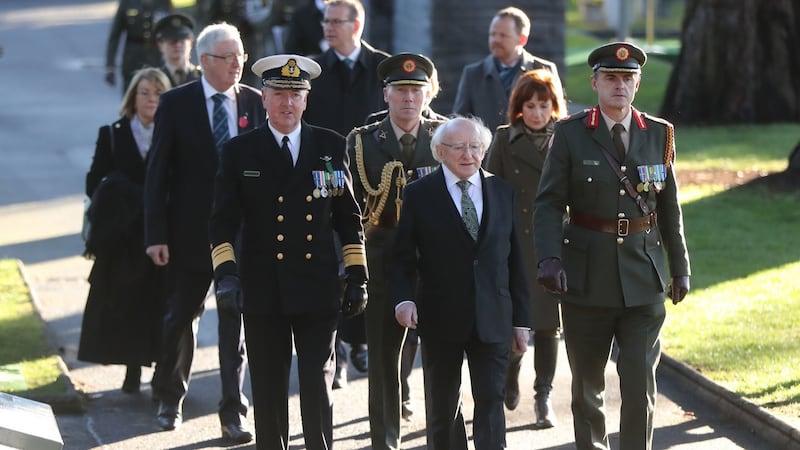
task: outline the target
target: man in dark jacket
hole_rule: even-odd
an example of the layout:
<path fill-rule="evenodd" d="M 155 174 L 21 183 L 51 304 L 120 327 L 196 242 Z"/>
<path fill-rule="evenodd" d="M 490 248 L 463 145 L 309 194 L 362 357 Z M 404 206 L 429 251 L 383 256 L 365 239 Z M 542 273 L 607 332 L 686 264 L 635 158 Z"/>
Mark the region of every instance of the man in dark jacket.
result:
<path fill-rule="evenodd" d="M 521 10 L 514 7 L 507 7 L 497 12 L 491 22 L 489 32 L 489 46 L 491 53 L 483 59 L 468 65 L 464 68 L 460 79 L 453 108 L 454 113 L 462 115 L 473 115 L 481 118 L 490 130 L 494 131 L 500 124 L 505 124 L 510 93 L 520 74 L 532 69 L 545 68 L 550 70 L 556 83 L 561 84 L 556 65 L 552 62 L 531 54 L 524 49 L 531 31 L 530 18 Z"/>
<path fill-rule="evenodd" d="M 167 431 L 178 427 L 182 420 L 182 405 L 187 392 L 196 340 L 197 323 L 202 313 L 212 275 L 207 236 L 214 180 L 222 142 L 263 123 L 266 116 L 257 90 L 238 84 L 245 58 L 242 43 L 235 27 L 227 24 L 215 24 L 205 28 L 198 37 L 197 52 L 203 72 L 202 78 L 163 93 L 157 110 L 144 190 L 146 252 L 157 266 L 167 266 L 167 306 L 161 356 L 155 368 L 153 393 L 160 401 L 158 416 L 159 426 Z M 242 392 L 246 367 L 245 349 L 240 316 L 218 308 L 220 372 L 222 391 L 219 413 L 223 436 L 240 443 L 252 440 L 245 418 L 249 402 Z"/>
<path fill-rule="evenodd" d="M 225 146 L 216 180 L 213 210 L 209 227 L 218 298 L 243 310 L 250 365 L 258 447 L 268 449 L 285 449 L 289 441 L 288 392 L 293 343 L 296 349 L 303 430 L 305 448 L 319 450 L 332 449 L 332 381 L 334 369 L 334 343 L 340 308 L 345 318 L 362 313 L 366 304 L 366 260 L 360 210 L 354 198 L 342 136 L 330 130 L 313 126 L 301 121 L 311 80 L 319 74 L 320 67 L 310 59 L 296 55 L 275 55 L 257 60 L 252 69 L 263 78 L 262 100 L 269 117 L 267 125 L 234 139 Z M 334 231 L 340 238 L 346 286 L 342 297 Z M 234 247 L 240 228 L 242 245 L 235 250 L 241 261 L 234 259 Z"/>

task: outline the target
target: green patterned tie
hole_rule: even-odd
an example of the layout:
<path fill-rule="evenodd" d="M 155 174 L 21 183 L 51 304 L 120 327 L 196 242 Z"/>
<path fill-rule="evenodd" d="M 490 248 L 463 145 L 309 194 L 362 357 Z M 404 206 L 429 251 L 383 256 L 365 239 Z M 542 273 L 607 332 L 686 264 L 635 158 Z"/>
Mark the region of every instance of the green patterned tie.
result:
<path fill-rule="evenodd" d="M 467 180 L 462 180 L 457 182 L 458 187 L 461 189 L 462 195 L 461 199 L 462 217 L 466 227 L 473 240 L 477 240 L 479 226 L 478 221 L 477 212 L 474 204 L 468 193 L 470 182 Z"/>

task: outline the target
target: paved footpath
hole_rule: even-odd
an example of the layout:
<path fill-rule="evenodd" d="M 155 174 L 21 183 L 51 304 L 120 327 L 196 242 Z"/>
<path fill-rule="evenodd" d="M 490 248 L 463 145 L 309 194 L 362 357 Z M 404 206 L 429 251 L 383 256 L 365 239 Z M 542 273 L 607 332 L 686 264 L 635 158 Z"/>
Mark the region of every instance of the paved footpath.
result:
<path fill-rule="evenodd" d="M 91 263 L 80 256 L 82 245 L 79 235 L 83 196 L 83 179 L 91 160 L 98 127 L 116 118 L 120 91 L 102 84 L 102 54 L 115 2 L 94 0 L 4 0 L 0 4 L 0 41 L 6 50 L 0 61 L 0 187 L 0 257 L 20 258 L 45 320 L 48 337 L 65 361 L 73 384 L 88 397 L 85 414 L 60 414 L 56 419 L 67 449 L 151 449 L 168 448 L 191 449 L 229 447 L 221 438 L 215 412 L 219 394 L 214 301 L 209 301 L 207 314 L 203 317 L 192 381 L 184 410 L 186 423 L 175 432 L 159 432 L 155 422 L 156 408 L 149 396 L 150 369 L 143 374 L 143 393 L 129 396 L 119 391 L 124 371 L 123 367 L 86 364 L 76 360 L 82 310 L 88 288 L 86 279 Z M 655 435 L 655 449 L 767 449 L 788 447 L 772 445 L 751 430 L 763 428 L 760 423 L 732 421 L 671 371 L 661 369 Z M 523 397 L 518 409 L 507 414 L 509 449 L 572 449 L 572 428 L 569 407 L 569 371 L 562 351 L 554 393 L 555 409 L 561 421 L 555 429 L 534 432 L 532 391 Z M 366 377 L 353 373 L 349 387 L 334 392 L 336 449 L 369 449 Z M 403 428 L 404 448 L 425 449 L 421 370 L 418 361 L 410 382 L 419 412 Z M 290 406 L 290 448 L 303 449 L 296 378 L 293 373 Z M 614 367 L 609 367 L 607 396 L 612 444 L 616 445 L 619 398 Z M 532 387 L 532 359 L 527 355 L 522 373 L 523 386 Z M 468 421 L 472 412 L 469 378 L 465 372 L 465 408 Z M 256 448 L 253 444 L 239 447 Z"/>

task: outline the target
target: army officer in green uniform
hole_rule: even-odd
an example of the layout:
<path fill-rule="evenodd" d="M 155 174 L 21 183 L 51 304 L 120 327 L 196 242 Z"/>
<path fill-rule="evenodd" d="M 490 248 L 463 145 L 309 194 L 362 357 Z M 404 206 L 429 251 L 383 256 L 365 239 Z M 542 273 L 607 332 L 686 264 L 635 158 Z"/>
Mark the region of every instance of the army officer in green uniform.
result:
<path fill-rule="evenodd" d="M 394 237 L 402 206 L 402 192 L 406 185 L 431 172 L 439 164 L 433 157 L 430 144 L 434 129 L 444 121 L 423 118 L 423 114 L 432 99 L 431 78 L 435 70 L 432 62 L 425 56 L 407 53 L 402 53 L 383 60 L 377 67 L 378 77 L 385 82 L 384 99 L 388 105 L 388 116 L 380 121 L 354 130 L 347 136 L 347 146 L 356 198 L 360 202 L 365 222 L 367 261 L 371 277 L 368 285 L 369 303 L 366 310 L 366 326 L 368 350 L 369 409 L 371 448 L 377 450 L 400 448 L 400 420 L 401 410 L 398 360 L 404 340 L 405 331 L 394 318 L 393 302 L 388 299 L 385 284 L 386 255 L 391 253 L 390 244 Z"/>
<path fill-rule="evenodd" d="M 116 85 L 116 54 L 124 31 L 125 37 L 122 53 L 121 75 L 123 79 L 122 92 L 126 91 L 134 72 L 143 67 L 158 67 L 162 65 L 161 54 L 158 48 L 155 37 L 155 26 L 158 21 L 172 12 L 173 8 L 171 0 L 120 0 L 117 11 L 112 21 L 106 49 L 105 65 L 106 69 L 105 82 L 111 86 Z"/>
<path fill-rule="evenodd" d="M 656 368 L 661 354 L 659 335 L 665 316 L 664 297 L 669 296 L 676 305 L 688 293 L 690 269 L 674 170 L 675 153 L 673 125 L 663 120 L 640 112 L 631 106 L 641 78 L 641 68 L 646 62 L 646 54 L 633 44 L 618 42 L 597 48 L 587 58 L 593 70 L 591 85 L 598 96 L 598 105 L 557 123 L 542 174 L 534 210 L 534 230 L 536 253 L 539 257 L 538 281 L 547 289 L 561 293 L 566 348 L 572 373 L 572 409 L 577 449 L 609 449 L 604 410 L 604 372 L 614 340 L 619 348 L 617 363 L 622 401 L 619 440 L 621 450 L 650 450 L 652 443 L 654 410 L 656 398 Z M 564 226 L 562 217 L 569 208 L 569 223 Z"/>

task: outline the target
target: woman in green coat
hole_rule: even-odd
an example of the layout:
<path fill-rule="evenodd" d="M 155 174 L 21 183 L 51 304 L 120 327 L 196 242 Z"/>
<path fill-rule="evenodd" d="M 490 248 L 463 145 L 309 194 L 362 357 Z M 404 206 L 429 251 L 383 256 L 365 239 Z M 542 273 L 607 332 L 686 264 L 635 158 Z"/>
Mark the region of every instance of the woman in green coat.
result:
<path fill-rule="evenodd" d="M 550 400 L 559 344 L 560 319 L 558 298 L 546 292 L 537 282 L 537 258 L 535 254 L 533 236 L 533 205 L 553 128 L 555 122 L 566 114 L 563 91 L 557 79 L 546 69 L 536 69 L 524 73 L 518 80 L 510 96 L 508 116 L 509 124 L 498 127 L 488 153 L 488 170 L 512 183 L 516 189 L 518 231 L 521 235 L 519 241 L 524 244 L 523 252 L 529 273 L 529 288 L 532 300 L 531 308 L 534 340 L 535 400 L 536 421 L 533 427 L 540 429 L 553 427 L 556 423 Z M 518 380 L 523 354 L 512 353 L 509 359 L 505 403 L 507 408 L 513 410 L 518 406 L 520 395 Z"/>

